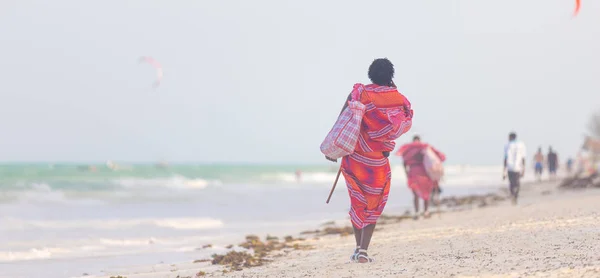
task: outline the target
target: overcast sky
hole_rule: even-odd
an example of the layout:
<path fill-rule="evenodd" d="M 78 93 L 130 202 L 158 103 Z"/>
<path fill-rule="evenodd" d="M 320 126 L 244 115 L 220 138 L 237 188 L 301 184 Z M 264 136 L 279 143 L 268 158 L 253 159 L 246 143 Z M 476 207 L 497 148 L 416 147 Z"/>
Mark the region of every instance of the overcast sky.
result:
<path fill-rule="evenodd" d="M 553 147 L 566 156 L 574 153 L 581 144 L 588 116 L 600 106 L 600 1 L 583 1 L 579 17 L 572 18 L 575 0 L 515 0 L 493 1 L 469 0 L 421 1 L 396 0 L 382 1 L 342 0 L 188 1 L 114 0 L 92 1 L 70 0 L 7 0 L 0 2 L 0 74 L 2 82 L 0 105 L 0 161 L 159 161 L 303 163 L 324 162 L 318 147 L 333 123 L 353 83 L 368 82 L 367 69 L 373 58 L 389 57 L 396 66 L 396 84 L 412 103 L 415 114 L 412 132 L 398 141 L 406 142 L 415 131 L 447 154 L 451 163 L 487 164 L 500 163 L 508 131 L 515 130 L 531 152 L 539 145 Z M 154 73 L 150 66 L 136 63 L 141 55 L 150 55 L 163 64 L 164 76 L 162 87 L 153 91 Z"/>

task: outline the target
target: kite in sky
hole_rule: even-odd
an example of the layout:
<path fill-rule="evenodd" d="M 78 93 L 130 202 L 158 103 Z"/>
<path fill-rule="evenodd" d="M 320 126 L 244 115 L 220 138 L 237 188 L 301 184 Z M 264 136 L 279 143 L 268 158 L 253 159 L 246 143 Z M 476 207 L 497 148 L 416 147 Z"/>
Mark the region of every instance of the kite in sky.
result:
<path fill-rule="evenodd" d="M 156 80 L 154 83 L 153 87 L 156 88 L 159 86 L 162 80 L 163 76 L 163 72 L 162 67 L 159 62 L 156 61 L 156 60 L 151 57 L 147 56 L 143 56 L 139 58 L 139 63 L 147 63 L 154 67 L 156 71 Z"/>

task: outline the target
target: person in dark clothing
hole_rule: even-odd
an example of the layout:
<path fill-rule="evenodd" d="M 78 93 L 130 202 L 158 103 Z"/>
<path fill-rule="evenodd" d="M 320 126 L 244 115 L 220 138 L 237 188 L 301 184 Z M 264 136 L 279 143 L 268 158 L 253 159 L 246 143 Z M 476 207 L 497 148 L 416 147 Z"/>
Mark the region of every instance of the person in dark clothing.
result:
<path fill-rule="evenodd" d="M 548 168 L 550 176 L 551 179 L 555 179 L 558 167 L 558 158 L 557 154 L 553 151 L 552 147 L 549 147 L 549 152 L 548 150 L 547 158 Z"/>

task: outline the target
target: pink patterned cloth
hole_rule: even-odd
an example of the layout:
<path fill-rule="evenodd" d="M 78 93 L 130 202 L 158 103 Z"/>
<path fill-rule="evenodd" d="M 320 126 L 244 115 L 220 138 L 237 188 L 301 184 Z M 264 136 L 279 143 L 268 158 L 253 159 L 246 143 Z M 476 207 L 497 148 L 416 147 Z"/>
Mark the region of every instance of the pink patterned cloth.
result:
<path fill-rule="evenodd" d="M 320 147 L 321 152 L 326 156 L 333 159 L 337 159 L 353 153 L 357 144 L 360 133 L 362 119 L 365 112 L 366 106 L 358 100 L 364 88 L 361 84 L 356 84 L 351 95 L 351 99 L 348 103 L 348 106 L 342 111 L 333 127 L 322 143 Z"/>
<path fill-rule="evenodd" d="M 422 152 L 428 148 L 430 148 L 433 153 L 438 156 L 439 159 L 442 163 L 446 159 L 445 155 L 441 152 L 429 145 L 421 142 L 413 142 L 404 145 L 397 151 L 396 155 L 403 157 L 404 163 L 407 167 L 408 187 L 419 196 L 422 200 L 429 200 L 433 189 L 438 186 L 438 181 L 431 179 L 428 174 L 423 161 L 424 156 Z"/>

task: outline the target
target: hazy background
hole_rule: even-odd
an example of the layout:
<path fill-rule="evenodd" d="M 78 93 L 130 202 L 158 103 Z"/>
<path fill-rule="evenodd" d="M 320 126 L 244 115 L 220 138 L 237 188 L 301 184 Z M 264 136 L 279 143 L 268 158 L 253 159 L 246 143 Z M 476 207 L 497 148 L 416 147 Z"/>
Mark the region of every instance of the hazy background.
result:
<path fill-rule="evenodd" d="M 398 88 L 411 100 L 415 113 L 413 130 L 447 153 L 450 163 L 499 164 L 508 132 L 514 129 L 528 145 L 530 153 L 539 145 L 556 147 L 560 154 L 573 154 L 580 145 L 588 117 L 600 104 L 600 1 L 583 1 L 579 17 L 572 18 L 575 1 L 560 0 L 366 1 L 351 0 L 337 1 L 155 1 L 7 0 L 0 2 L 0 95 L 0 161 L 139 161 L 204 162 L 323 163 L 319 147 L 354 82 L 368 82 L 366 71 L 373 58 L 388 57 L 396 64 Z M 153 91 L 154 73 L 151 67 L 136 62 L 141 55 L 152 56 L 164 65 L 163 86 Z"/>

